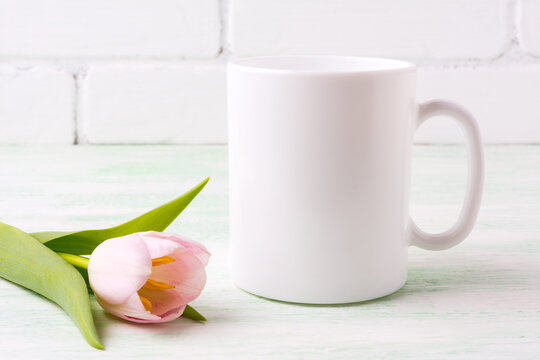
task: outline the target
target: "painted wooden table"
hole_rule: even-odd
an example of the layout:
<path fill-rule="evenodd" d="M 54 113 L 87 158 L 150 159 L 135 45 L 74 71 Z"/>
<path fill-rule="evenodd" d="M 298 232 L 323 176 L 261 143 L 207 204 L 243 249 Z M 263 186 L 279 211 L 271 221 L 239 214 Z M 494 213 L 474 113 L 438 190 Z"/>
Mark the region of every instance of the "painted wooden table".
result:
<path fill-rule="evenodd" d="M 168 230 L 192 237 L 206 244 L 213 254 L 208 270 L 208 283 L 203 295 L 192 304 L 209 319 L 204 324 L 184 319 L 157 325 L 136 325 L 110 317 L 92 300 L 94 318 L 106 349 L 101 352 L 88 346 L 70 319 L 56 305 L 14 284 L 0 279 L 0 358 L 101 359 L 140 358 L 217 359 L 540 359 L 540 146 L 486 146 L 487 171 L 484 199 L 477 226 L 468 239 L 457 247 L 443 252 L 430 252 L 410 247 L 408 282 L 400 291 L 378 300 L 341 306 L 309 306 L 270 301 L 247 294 L 231 284 L 227 274 L 228 219 L 227 214 L 227 148 L 220 146 L 104 146 L 48 148 L 0 147 L 0 220 L 28 231 L 61 230 L 106 227 L 137 215 L 180 194 L 207 176 L 212 178 L 207 187 Z M 442 230 L 454 221 L 463 195 L 466 169 L 465 150 L 462 146 L 417 146 L 414 151 L 411 213 L 420 225 L 429 230 Z"/>

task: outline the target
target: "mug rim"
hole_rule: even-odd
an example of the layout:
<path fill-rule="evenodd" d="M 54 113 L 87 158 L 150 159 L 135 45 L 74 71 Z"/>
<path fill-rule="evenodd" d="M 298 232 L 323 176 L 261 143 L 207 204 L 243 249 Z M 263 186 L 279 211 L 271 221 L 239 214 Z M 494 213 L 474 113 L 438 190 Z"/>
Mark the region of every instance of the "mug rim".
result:
<path fill-rule="evenodd" d="M 246 71 L 262 73 L 287 74 L 358 74 L 381 73 L 393 73 L 417 70 L 414 63 L 402 60 L 389 58 L 356 56 L 326 55 L 271 55 L 269 56 L 262 56 L 244 57 L 233 59 L 228 61 L 228 67 Z M 319 62 L 324 61 L 328 63 L 333 62 L 334 64 L 325 68 L 324 66 L 318 68 L 308 65 L 306 61 L 312 61 Z M 303 61 L 306 66 L 302 66 L 297 63 L 296 67 L 291 65 L 277 64 L 286 60 L 296 62 Z M 339 66 L 338 62 L 341 62 L 342 66 Z M 347 65 L 342 65 L 347 61 Z M 373 66 L 367 66 L 368 63 Z"/>

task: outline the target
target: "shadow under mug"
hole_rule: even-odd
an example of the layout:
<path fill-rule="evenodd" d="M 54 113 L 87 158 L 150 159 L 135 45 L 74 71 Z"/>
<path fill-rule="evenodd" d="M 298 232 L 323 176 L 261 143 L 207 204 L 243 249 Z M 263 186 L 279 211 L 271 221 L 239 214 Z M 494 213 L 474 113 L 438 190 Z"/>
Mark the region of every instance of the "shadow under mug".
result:
<path fill-rule="evenodd" d="M 483 156 L 478 126 L 469 112 L 457 104 L 439 100 L 418 104 L 415 99 L 416 69 L 414 64 L 397 60 L 373 58 L 329 56 L 278 56 L 241 59 L 228 64 L 229 177 L 230 187 L 230 247 L 229 270 L 234 283 L 248 292 L 268 298 L 292 302 L 326 304 L 363 301 L 388 295 L 405 285 L 407 271 L 407 247 L 412 245 L 431 250 L 443 250 L 456 245 L 469 234 L 477 217 L 483 186 Z M 409 216 L 410 165 L 414 130 L 428 118 L 440 114 L 450 115 L 464 128 L 469 149 L 469 180 L 463 207 L 456 223 L 444 233 L 432 234 L 420 230 Z"/>

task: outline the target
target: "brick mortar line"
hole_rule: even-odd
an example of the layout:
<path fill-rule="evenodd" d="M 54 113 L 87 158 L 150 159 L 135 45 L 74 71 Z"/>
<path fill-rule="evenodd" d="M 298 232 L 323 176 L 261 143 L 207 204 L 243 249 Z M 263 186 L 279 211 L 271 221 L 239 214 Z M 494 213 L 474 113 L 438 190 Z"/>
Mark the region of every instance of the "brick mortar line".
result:
<path fill-rule="evenodd" d="M 86 70 L 77 73 L 72 75 L 75 77 L 76 81 L 75 105 L 74 108 L 74 120 L 76 125 L 77 135 L 75 145 L 81 145 L 88 144 L 87 135 L 86 137 L 84 118 L 82 115 L 83 113 L 82 109 L 84 105 L 83 99 L 84 93 L 84 84 L 87 74 Z"/>
<path fill-rule="evenodd" d="M 74 80 L 73 91 L 72 116 L 73 126 L 73 145 L 79 145 L 81 136 L 80 134 L 79 113 L 78 109 L 79 105 L 79 94 L 80 90 L 79 77 L 77 74 L 72 74 L 73 82 Z"/>
<path fill-rule="evenodd" d="M 230 57 L 231 51 L 230 52 L 229 31 L 229 0 L 219 0 L 220 24 L 220 49 L 217 58 L 218 59 L 226 61 Z"/>

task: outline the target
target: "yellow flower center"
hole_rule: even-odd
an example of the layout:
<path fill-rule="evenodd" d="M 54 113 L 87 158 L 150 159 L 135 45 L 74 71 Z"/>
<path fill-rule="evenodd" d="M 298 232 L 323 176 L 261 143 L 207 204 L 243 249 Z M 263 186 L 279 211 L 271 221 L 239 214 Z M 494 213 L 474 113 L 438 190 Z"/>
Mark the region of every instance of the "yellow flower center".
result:
<path fill-rule="evenodd" d="M 143 288 L 153 290 L 163 290 L 175 288 L 175 285 L 169 284 L 151 279 L 149 278 L 143 286 Z M 167 256 L 163 256 L 158 258 L 152 259 L 152 267 L 166 264 L 174 262 L 175 260 L 174 258 Z M 152 309 L 152 303 L 148 298 L 144 297 L 139 294 L 139 297 L 146 311 L 150 312 Z"/>
<path fill-rule="evenodd" d="M 152 310 L 152 306 L 151 302 L 147 298 L 140 295 L 139 296 L 141 301 L 146 311 L 150 311 Z"/>
<path fill-rule="evenodd" d="M 166 264 L 174 262 L 175 260 L 174 258 L 167 256 L 163 256 L 161 257 L 152 259 L 152 266 L 157 266 Z"/>
<path fill-rule="evenodd" d="M 146 283 L 143 286 L 143 288 L 154 290 L 162 290 L 175 288 L 175 286 L 173 285 L 162 282 L 156 281 L 157 280 L 148 279 Z"/>

